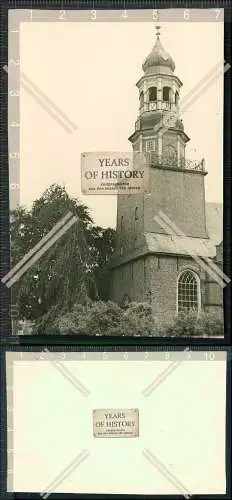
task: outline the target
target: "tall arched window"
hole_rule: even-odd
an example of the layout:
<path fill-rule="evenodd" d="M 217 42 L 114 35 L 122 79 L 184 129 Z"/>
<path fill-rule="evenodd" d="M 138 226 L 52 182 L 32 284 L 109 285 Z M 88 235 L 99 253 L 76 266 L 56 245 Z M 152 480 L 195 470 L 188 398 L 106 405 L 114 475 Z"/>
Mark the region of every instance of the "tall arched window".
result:
<path fill-rule="evenodd" d="M 163 101 L 168 102 L 169 102 L 170 98 L 170 89 L 171 91 L 170 87 L 163 87 Z"/>
<path fill-rule="evenodd" d="M 149 90 L 149 102 L 152 102 L 157 101 L 157 88 L 155 87 L 150 87 Z"/>
<path fill-rule="evenodd" d="M 142 90 L 139 96 L 140 106 L 141 109 L 144 105 L 144 94 Z"/>
<path fill-rule="evenodd" d="M 200 283 L 200 280 L 197 274 L 190 270 L 186 270 L 181 273 L 178 279 L 177 288 L 177 313 L 184 312 L 189 312 L 194 309 L 198 314 L 200 312 L 201 306 Z"/>
<path fill-rule="evenodd" d="M 175 95 L 175 104 L 177 105 L 179 101 L 179 94 L 176 90 Z"/>
<path fill-rule="evenodd" d="M 137 206 L 135 209 L 135 221 L 137 221 L 139 219 L 138 208 Z"/>

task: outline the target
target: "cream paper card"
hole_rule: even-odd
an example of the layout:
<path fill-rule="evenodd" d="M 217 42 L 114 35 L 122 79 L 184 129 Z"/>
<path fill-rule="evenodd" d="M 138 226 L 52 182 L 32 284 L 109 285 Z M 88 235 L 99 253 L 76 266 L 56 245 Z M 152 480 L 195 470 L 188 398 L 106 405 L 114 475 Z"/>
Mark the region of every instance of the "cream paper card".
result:
<path fill-rule="evenodd" d="M 88 353 L 69 353 L 47 354 L 44 359 L 39 359 L 39 353 L 23 353 L 21 361 L 18 353 L 7 353 L 8 421 L 8 487 L 9 491 L 40 492 L 95 493 L 159 495 L 164 494 L 225 494 L 225 419 L 226 397 L 226 353 L 193 353 L 193 360 L 176 353 L 176 360 L 165 360 L 165 353 L 129 353 L 124 357 L 124 353 Z M 97 421 L 104 421 L 101 414 L 106 409 L 111 415 L 111 422 L 125 415 L 127 421 L 132 421 L 139 412 L 139 435 L 134 438 L 130 436 L 98 438 L 94 436 L 93 410 L 97 410 Z M 117 411 L 116 419 L 112 418 Z"/>

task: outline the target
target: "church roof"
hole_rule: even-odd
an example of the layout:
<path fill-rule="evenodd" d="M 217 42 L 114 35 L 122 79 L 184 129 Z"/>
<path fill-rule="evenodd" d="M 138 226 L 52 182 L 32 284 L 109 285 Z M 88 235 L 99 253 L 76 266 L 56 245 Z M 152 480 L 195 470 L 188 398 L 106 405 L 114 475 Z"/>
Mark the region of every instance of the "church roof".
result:
<path fill-rule="evenodd" d="M 214 244 L 217 245 L 221 243 L 223 239 L 223 205 L 219 203 L 207 202 L 206 203 L 206 224 L 209 237 Z"/>
<path fill-rule="evenodd" d="M 145 237 L 148 249 L 151 252 L 165 254 L 193 256 L 205 257 L 214 258 L 216 254 L 216 250 L 215 245 L 212 244 L 211 240 L 207 240 L 202 238 L 184 237 L 182 236 L 157 233 L 145 233 Z"/>
<path fill-rule="evenodd" d="M 148 68 L 152 67 L 157 66 L 165 66 L 170 68 L 174 72 L 175 68 L 175 64 L 172 58 L 169 53 L 165 50 L 161 43 L 159 38 L 159 34 L 157 34 L 157 39 L 155 44 L 151 52 L 147 57 L 144 62 L 142 68 L 143 66 L 144 73 Z"/>
<path fill-rule="evenodd" d="M 185 237 L 156 233 L 145 233 L 145 237 L 148 249 L 151 252 L 176 254 L 187 255 L 196 255 L 200 257 L 209 257 L 214 258 L 216 255 L 216 245 L 219 245 L 223 239 L 223 204 L 208 202 L 206 205 L 206 223 L 209 239 Z"/>

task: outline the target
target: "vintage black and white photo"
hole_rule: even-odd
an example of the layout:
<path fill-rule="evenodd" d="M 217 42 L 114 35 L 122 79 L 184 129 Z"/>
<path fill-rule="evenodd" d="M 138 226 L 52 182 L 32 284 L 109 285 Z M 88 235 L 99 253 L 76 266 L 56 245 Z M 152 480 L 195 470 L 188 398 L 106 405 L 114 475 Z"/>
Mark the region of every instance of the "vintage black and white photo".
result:
<path fill-rule="evenodd" d="M 184 13 L 182 20 L 163 11 L 163 19 L 134 17 L 133 22 L 125 20 L 80 22 L 71 11 L 54 22 L 54 11 L 33 11 L 33 19 L 20 25 L 20 128 L 19 195 L 17 201 L 11 199 L 11 241 L 12 269 L 4 282 L 11 288 L 13 333 L 38 335 L 55 334 L 172 337 L 223 337 L 223 289 L 230 279 L 223 274 L 223 80 L 226 69 L 223 53 L 223 20 L 210 17 L 199 21 L 191 19 L 191 8 L 188 19 Z M 14 162 L 13 134 L 17 134 L 17 127 L 12 128 L 11 157 Z M 11 64 L 10 82 L 17 67 Z"/>

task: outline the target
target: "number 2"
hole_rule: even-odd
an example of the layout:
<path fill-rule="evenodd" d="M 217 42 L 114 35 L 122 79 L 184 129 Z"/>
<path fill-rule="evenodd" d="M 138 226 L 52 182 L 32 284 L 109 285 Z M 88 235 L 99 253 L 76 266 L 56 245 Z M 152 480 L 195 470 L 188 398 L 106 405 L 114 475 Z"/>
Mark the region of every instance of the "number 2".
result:
<path fill-rule="evenodd" d="M 66 11 L 65 10 L 62 10 L 60 11 L 59 20 L 65 20 Z"/>

